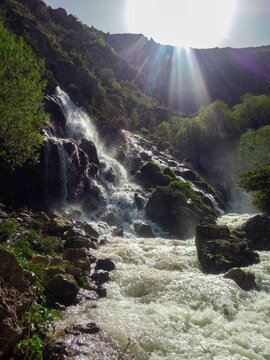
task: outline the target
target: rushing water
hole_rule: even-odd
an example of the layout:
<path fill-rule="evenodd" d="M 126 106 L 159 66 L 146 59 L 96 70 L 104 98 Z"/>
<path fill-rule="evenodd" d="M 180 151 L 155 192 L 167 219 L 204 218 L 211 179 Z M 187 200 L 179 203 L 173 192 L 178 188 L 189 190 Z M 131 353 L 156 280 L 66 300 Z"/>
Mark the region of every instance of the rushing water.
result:
<path fill-rule="evenodd" d="M 247 292 L 242 290 L 230 279 L 226 279 L 221 275 L 205 275 L 200 271 L 196 255 L 194 240 L 182 241 L 162 238 L 144 239 L 120 238 L 114 237 L 110 242 L 95 253 L 100 258 L 109 257 L 115 261 L 116 265 L 112 281 L 107 285 L 108 297 L 98 301 L 96 309 L 89 308 L 89 303 L 86 301 L 71 310 L 66 323 L 80 323 L 93 321 L 100 325 L 106 335 L 113 339 L 120 349 L 124 349 L 130 338 L 130 344 L 125 358 L 140 360 L 175 359 L 198 359 L 207 360 L 248 359 L 255 360 L 270 359 L 270 271 L 269 252 L 260 252 L 261 263 L 250 267 L 256 274 L 259 290 Z M 77 360 L 87 360 L 118 359 L 117 355 L 103 348 L 102 343 L 81 345 L 82 354 L 76 357 Z M 230 215 L 220 221 L 235 224 L 236 216 Z"/>
<path fill-rule="evenodd" d="M 99 258 L 110 258 L 116 263 L 116 270 L 112 272 L 112 280 L 107 286 L 107 298 L 100 299 L 94 309 L 89 300 L 69 309 L 62 328 L 72 324 L 94 321 L 100 326 L 105 337 L 113 340 L 113 345 L 108 346 L 106 341 L 81 342 L 80 347 L 81 355 L 76 356 L 76 360 L 117 360 L 121 359 L 152 360 L 165 359 L 169 360 L 192 359 L 210 360 L 247 359 L 255 360 L 270 359 L 270 269 L 269 252 L 260 252 L 261 262 L 251 267 L 255 274 L 260 289 L 248 292 L 242 291 L 231 279 L 226 279 L 221 275 L 206 275 L 201 272 L 197 259 L 194 239 L 183 241 L 158 237 L 150 239 L 135 238 L 132 224 L 137 219 L 145 220 L 134 204 L 134 192 L 140 190 L 138 186 L 131 182 L 124 167 L 107 154 L 98 137 L 92 124 L 86 114 L 75 106 L 64 92 L 59 89 L 57 95 L 60 100 L 67 118 L 67 133 L 79 142 L 82 137 L 95 141 L 101 161 L 108 167 L 112 167 L 118 177 L 116 183 L 108 185 L 104 182 L 102 170 L 96 182 L 105 197 L 105 208 L 89 216 L 90 220 L 99 222 L 99 231 L 109 231 L 108 227 L 102 225 L 101 214 L 112 211 L 128 236 L 123 238 L 111 237 L 106 245 L 93 252 Z M 219 219 L 219 223 L 236 227 L 248 216 L 225 215 Z M 122 358 L 120 349 L 124 350 L 130 344 Z M 131 141 L 136 142 L 136 137 L 130 137 Z M 61 338 L 61 329 L 57 336 Z M 160 234 L 156 228 L 156 234 Z"/>

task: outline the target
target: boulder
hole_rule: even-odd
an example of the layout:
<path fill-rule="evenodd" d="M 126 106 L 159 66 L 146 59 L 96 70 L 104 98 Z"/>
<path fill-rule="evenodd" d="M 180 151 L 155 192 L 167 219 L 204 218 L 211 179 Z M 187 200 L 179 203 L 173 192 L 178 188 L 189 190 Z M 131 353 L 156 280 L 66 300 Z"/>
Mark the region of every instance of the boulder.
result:
<path fill-rule="evenodd" d="M 95 267 L 95 270 L 102 270 L 111 271 L 115 269 L 115 265 L 113 261 L 107 258 L 105 259 L 98 259 Z"/>
<path fill-rule="evenodd" d="M 239 267 L 248 266 L 259 262 L 259 256 L 252 248 L 250 242 L 246 239 L 241 239 L 232 235 L 226 226 L 220 226 L 212 224 L 199 224 L 196 229 L 196 246 L 198 259 L 204 271 L 208 273 L 223 273 L 234 267 Z"/>
<path fill-rule="evenodd" d="M 137 222 L 134 224 L 134 228 L 136 232 L 139 237 L 149 238 L 154 237 L 151 227 L 149 224 L 146 224 L 141 222 Z"/>
<path fill-rule="evenodd" d="M 249 291 L 257 288 L 256 284 L 254 272 L 244 270 L 239 268 L 233 268 L 228 271 L 228 272 L 224 274 L 224 278 L 228 278 L 234 280 L 238 286 L 244 290 Z"/>
<path fill-rule="evenodd" d="M 58 274 L 48 281 L 46 285 L 45 286 L 47 292 L 55 298 L 57 302 L 66 306 L 73 304 L 75 300 L 79 290 L 79 287 L 73 276 L 69 274 Z"/>
<path fill-rule="evenodd" d="M 61 268 L 53 267 L 52 268 L 48 268 L 44 269 L 43 273 L 44 275 L 44 281 L 47 281 L 51 279 L 55 276 L 61 274 L 65 274 L 65 270 Z"/>
<path fill-rule="evenodd" d="M 102 216 L 101 220 L 107 223 L 108 225 L 113 226 L 117 226 L 118 224 L 117 219 L 114 213 L 110 211 L 108 212 L 107 212 Z"/>
<path fill-rule="evenodd" d="M 84 230 L 84 231 L 87 235 L 91 237 L 98 238 L 99 236 L 99 234 L 89 223 L 81 221 L 76 221 L 75 223 L 78 228 Z"/>
<path fill-rule="evenodd" d="M 87 249 L 86 248 L 76 249 L 68 248 L 64 251 L 63 258 L 65 260 L 67 260 L 73 262 L 73 261 L 82 260 L 82 261 L 89 260 L 89 255 L 90 255 Z"/>
<path fill-rule="evenodd" d="M 112 232 L 112 235 L 118 237 L 123 237 L 124 235 L 123 228 L 121 227 L 117 227 L 119 228 L 114 228 Z"/>
<path fill-rule="evenodd" d="M 53 215 L 50 225 L 48 227 L 48 232 L 53 235 L 62 237 L 63 235 L 64 237 L 64 233 L 72 229 L 73 225 L 72 222 L 59 213 L 55 211 L 54 210 Z"/>
<path fill-rule="evenodd" d="M 245 232 L 247 237 L 250 241 L 252 245 L 252 247 L 256 250 L 270 250 L 270 217 L 266 215 L 257 215 L 247 220 L 242 226 L 241 230 Z"/>
<path fill-rule="evenodd" d="M 167 188 L 162 187 L 158 187 L 151 195 L 148 201 L 145 208 L 147 216 L 163 228 L 163 230 L 168 231 L 173 236 L 179 238 L 188 238 L 194 236 L 196 225 L 203 221 L 205 217 L 212 216 L 203 211 L 196 206 L 188 203 L 184 195 L 179 192 L 173 191 Z"/>
<path fill-rule="evenodd" d="M 95 144 L 91 141 L 83 138 L 79 146 L 87 155 L 89 159 L 89 162 L 91 162 L 99 166 L 99 161 L 97 152 Z"/>
<path fill-rule="evenodd" d="M 96 283 L 99 286 L 105 283 L 106 282 L 110 281 L 110 275 L 108 271 L 101 270 L 97 270 L 99 271 L 96 271 L 90 276 L 92 281 Z"/>
<path fill-rule="evenodd" d="M 97 243 L 91 240 L 93 239 L 84 237 L 76 236 L 78 237 L 74 237 L 67 239 L 64 246 L 67 250 L 67 248 L 73 248 L 75 249 L 86 248 L 88 251 L 90 248 L 95 249 L 97 248 L 96 244 Z"/>
<path fill-rule="evenodd" d="M 80 268 L 76 267 L 72 265 L 68 265 L 65 269 L 65 273 L 74 276 L 75 279 L 77 279 L 82 275 L 82 271 L 84 271 Z"/>
<path fill-rule="evenodd" d="M 79 269 L 83 272 L 85 273 L 89 273 L 91 269 L 91 264 L 90 260 L 86 259 L 88 260 L 76 260 L 72 262 L 72 266 Z"/>
<path fill-rule="evenodd" d="M 134 199 L 137 207 L 139 209 L 137 210 L 142 210 L 144 208 L 146 201 L 145 197 L 144 197 L 140 194 L 136 192 L 134 195 Z"/>

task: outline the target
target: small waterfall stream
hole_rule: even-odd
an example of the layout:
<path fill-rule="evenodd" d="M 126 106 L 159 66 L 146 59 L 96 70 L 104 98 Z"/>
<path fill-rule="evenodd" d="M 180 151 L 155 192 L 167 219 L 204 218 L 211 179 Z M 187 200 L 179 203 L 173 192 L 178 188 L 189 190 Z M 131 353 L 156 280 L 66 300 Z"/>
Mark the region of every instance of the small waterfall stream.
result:
<path fill-rule="evenodd" d="M 269 253 L 260 252 L 261 263 L 250 267 L 255 273 L 261 291 L 244 292 L 231 279 L 224 279 L 222 275 L 205 275 L 199 270 L 194 239 L 183 241 L 164 238 L 158 228 L 154 229 L 157 237 L 149 239 L 134 237 L 133 222 L 138 219 L 144 220 L 142 212 L 138 211 L 134 203 L 134 193 L 140 190 L 138 185 L 130 181 L 125 168 L 117 161 L 108 155 L 87 115 L 73 104 L 64 92 L 58 88 L 57 96 L 61 103 L 67 119 L 67 133 L 79 142 L 83 137 L 95 141 L 102 166 L 98 178 L 92 181 L 100 190 L 104 199 L 104 207 L 86 215 L 93 224 L 98 223 L 98 231 L 106 233 L 111 228 L 102 221 L 102 214 L 113 212 L 119 225 L 124 227 L 125 237 L 111 237 L 106 245 L 92 252 L 98 258 L 110 258 L 116 263 L 116 269 L 112 274 L 112 280 L 107 286 L 107 297 L 99 300 L 94 308 L 88 300 L 68 309 L 64 323 L 60 324 L 56 334 L 58 339 L 64 336 L 63 329 L 72 324 L 94 322 L 100 326 L 106 339 L 111 339 L 111 346 L 104 340 L 87 342 L 82 338 L 73 340 L 72 346 L 80 348 L 80 355 L 73 357 L 77 360 L 117 360 L 121 359 L 150 360 L 184 360 L 188 359 L 203 360 L 245 360 L 270 360 L 270 272 Z M 220 222 L 232 226 L 243 221 L 246 217 L 227 215 L 220 218 Z M 112 185 L 104 180 L 105 173 L 110 167 L 115 173 L 118 179 Z M 127 351 L 122 356 L 120 351 L 126 348 L 129 343 Z M 137 139 L 126 133 L 132 142 Z"/>

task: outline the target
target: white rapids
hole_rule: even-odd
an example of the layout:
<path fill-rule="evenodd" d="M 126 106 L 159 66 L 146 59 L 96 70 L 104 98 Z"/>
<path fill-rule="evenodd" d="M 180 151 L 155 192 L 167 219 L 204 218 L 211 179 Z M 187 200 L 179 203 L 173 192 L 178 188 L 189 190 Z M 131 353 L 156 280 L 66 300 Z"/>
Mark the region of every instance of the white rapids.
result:
<path fill-rule="evenodd" d="M 130 338 L 130 343 L 127 354 L 127 359 L 146 360 L 157 360 L 164 359 L 171 360 L 190 359 L 211 360 L 245 359 L 256 360 L 270 359 L 270 270 L 269 253 L 261 252 L 261 263 L 250 267 L 255 273 L 261 291 L 242 291 L 231 279 L 226 279 L 221 275 L 205 275 L 200 271 L 196 255 L 194 239 L 183 241 L 159 238 L 149 239 L 116 238 L 94 253 L 100 258 L 110 257 L 116 264 L 116 269 L 112 274 L 114 279 L 107 286 L 108 297 L 97 301 L 97 309 L 89 309 L 87 301 L 71 311 L 69 323 L 93 321 L 100 325 L 104 332 L 124 350 Z M 82 347 L 83 354 L 75 358 L 79 360 L 119 359 L 114 355 L 93 356 L 93 345 Z"/>

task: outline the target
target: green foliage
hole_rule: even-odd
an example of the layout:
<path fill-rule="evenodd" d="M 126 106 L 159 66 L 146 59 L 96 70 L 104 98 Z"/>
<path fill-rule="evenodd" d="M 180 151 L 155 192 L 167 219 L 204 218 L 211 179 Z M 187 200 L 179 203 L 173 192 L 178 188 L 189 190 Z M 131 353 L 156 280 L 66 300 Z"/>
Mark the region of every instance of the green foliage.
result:
<path fill-rule="evenodd" d="M 176 176 L 174 172 L 171 168 L 167 167 L 166 166 L 163 170 L 163 174 L 166 175 L 170 176 L 172 178 L 176 178 Z"/>
<path fill-rule="evenodd" d="M 49 236 L 45 234 L 40 230 L 30 229 L 29 233 L 26 237 L 26 238 L 30 245 L 33 250 L 39 253 L 41 253 L 45 255 L 55 255 L 58 251 L 59 253 L 59 246 L 62 242 L 63 241 L 59 238 L 54 236 Z"/>
<path fill-rule="evenodd" d="M 269 214 L 270 208 L 270 161 L 260 166 L 258 166 L 254 169 L 240 174 L 239 184 L 242 188 L 248 192 L 253 192 L 253 201 L 255 206 L 262 211 L 268 212 Z"/>
<path fill-rule="evenodd" d="M 24 256 L 27 260 L 31 259 L 33 255 L 33 251 L 30 246 L 28 241 L 25 239 L 21 237 L 16 240 L 14 246 L 21 252 L 22 256 Z"/>
<path fill-rule="evenodd" d="M 43 360 L 43 346 L 41 338 L 36 334 L 34 334 L 34 335 L 26 339 L 20 341 L 17 345 L 17 350 L 18 354 L 22 356 L 25 360 L 27 359 L 32 360 Z"/>
<path fill-rule="evenodd" d="M 174 180 L 169 184 L 168 189 L 175 192 L 179 192 L 183 194 L 188 201 L 189 199 L 198 204 L 203 204 L 202 200 L 199 195 L 197 195 L 195 191 L 192 188 L 191 183 L 186 181 Z"/>
<path fill-rule="evenodd" d="M 45 334 L 51 327 L 54 329 L 54 322 L 59 319 L 62 319 L 60 312 L 56 310 L 48 308 L 44 306 L 34 302 L 32 306 L 27 315 L 28 331 L 28 337 L 20 341 L 17 345 L 17 351 L 24 359 L 43 360 L 43 349 L 42 338 Z"/>
<path fill-rule="evenodd" d="M 38 150 L 43 141 L 43 137 L 40 133 L 40 129 L 46 118 L 43 108 L 45 81 L 43 80 L 44 68 L 43 62 L 37 60 L 32 51 L 22 38 L 16 39 L 4 26 L 0 19 L 0 112 L 1 116 L 0 137 L 0 157 L 3 159 L 13 168 L 23 165 L 28 160 L 37 161 L 39 156 Z"/>
<path fill-rule="evenodd" d="M 9 218 L 0 224 L 0 242 L 3 241 L 1 242 L 5 241 L 12 236 L 18 226 L 19 225 L 17 220 L 13 218 Z"/>
<path fill-rule="evenodd" d="M 257 130 L 252 130 L 250 129 L 241 136 L 239 143 L 238 149 L 240 154 L 243 159 L 254 165 L 258 165 L 262 163 L 266 162 L 270 160 L 270 124 Z M 270 112 L 269 115 L 270 118 Z"/>
<path fill-rule="evenodd" d="M 89 289 L 89 283 L 87 277 L 83 276 L 80 276 L 77 281 L 77 282 L 79 286 L 80 287 L 85 289 Z"/>

